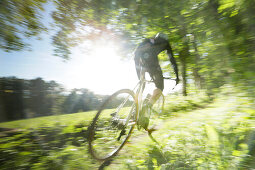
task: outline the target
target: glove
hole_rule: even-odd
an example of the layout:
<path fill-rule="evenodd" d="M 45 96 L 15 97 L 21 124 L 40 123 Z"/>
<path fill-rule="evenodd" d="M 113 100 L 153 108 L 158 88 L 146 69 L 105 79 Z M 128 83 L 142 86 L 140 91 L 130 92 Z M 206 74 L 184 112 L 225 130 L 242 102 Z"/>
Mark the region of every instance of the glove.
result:
<path fill-rule="evenodd" d="M 179 82 L 179 78 L 177 76 L 176 81 L 176 86 Z"/>

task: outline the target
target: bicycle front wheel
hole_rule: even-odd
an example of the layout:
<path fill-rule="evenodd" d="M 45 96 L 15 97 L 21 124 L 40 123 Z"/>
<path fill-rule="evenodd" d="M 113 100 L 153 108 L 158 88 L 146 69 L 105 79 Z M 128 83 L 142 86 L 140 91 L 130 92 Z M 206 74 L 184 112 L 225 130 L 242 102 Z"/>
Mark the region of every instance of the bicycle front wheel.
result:
<path fill-rule="evenodd" d="M 131 90 L 125 89 L 116 92 L 112 95 L 106 100 L 98 111 L 91 124 L 89 128 L 89 150 L 91 154 L 95 159 L 100 160 L 105 160 L 117 155 L 117 154 L 125 144 L 130 136 L 134 128 L 137 118 L 137 104 L 134 93 Z"/>

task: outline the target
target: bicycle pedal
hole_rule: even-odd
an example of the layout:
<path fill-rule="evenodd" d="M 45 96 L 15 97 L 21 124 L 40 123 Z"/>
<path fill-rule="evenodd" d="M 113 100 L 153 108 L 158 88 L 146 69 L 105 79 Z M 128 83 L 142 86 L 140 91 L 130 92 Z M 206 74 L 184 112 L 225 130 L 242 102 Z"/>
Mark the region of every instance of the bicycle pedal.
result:
<path fill-rule="evenodd" d="M 151 129 L 147 129 L 146 131 L 151 134 L 153 132 L 158 130 L 155 128 L 149 128 Z"/>
<path fill-rule="evenodd" d="M 116 139 L 119 141 L 123 135 L 126 135 L 126 130 L 124 128 L 120 133 L 119 137 Z"/>
<path fill-rule="evenodd" d="M 109 115 L 113 116 L 116 116 L 117 112 L 114 112 Z"/>

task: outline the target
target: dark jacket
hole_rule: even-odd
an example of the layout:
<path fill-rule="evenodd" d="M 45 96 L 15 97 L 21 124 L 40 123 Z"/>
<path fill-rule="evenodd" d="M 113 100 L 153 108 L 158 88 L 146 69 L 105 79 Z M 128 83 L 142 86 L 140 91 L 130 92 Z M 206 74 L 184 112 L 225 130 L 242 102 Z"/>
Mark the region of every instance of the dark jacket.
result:
<path fill-rule="evenodd" d="M 176 62 L 174 57 L 173 56 L 172 50 L 170 45 L 168 41 L 162 38 L 155 38 L 153 39 L 146 39 L 141 43 L 140 43 L 136 49 L 134 54 L 135 54 L 134 60 L 135 60 L 136 69 L 138 77 L 140 78 L 140 75 L 141 67 L 144 67 L 149 71 L 159 67 L 158 54 L 165 50 L 167 50 L 167 53 L 172 66 L 176 75 L 176 76 L 178 80 L 178 70 Z"/>

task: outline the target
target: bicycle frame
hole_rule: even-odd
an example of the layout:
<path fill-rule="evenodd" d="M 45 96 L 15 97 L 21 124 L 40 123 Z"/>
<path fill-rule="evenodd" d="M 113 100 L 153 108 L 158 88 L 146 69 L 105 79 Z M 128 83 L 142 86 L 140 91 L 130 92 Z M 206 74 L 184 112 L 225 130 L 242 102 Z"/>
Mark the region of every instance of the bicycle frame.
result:
<path fill-rule="evenodd" d="M 89 144 L 89 150 L 93 157 L 97 159 L 98 160 L 106 160 L 116 155 L 125 144 L 129 138 L 134 128 L 138 121 L 140 112 L 144 103 L 144 97 L 143 95 L 145 87 L 147 83 L 154 82 L 151 80 L 146 80 L 145 77 L 145 73 L 146 71 L 142 69 L 140 76 L 140 79 L 136 86 L 134 87 L 133 91 L 128 89 L 123 89 L 119 90 L 110 96 L 102 105 L 99 109 L 92 122 L 90 126 L 88 127 L 89 131 L 89 138 L 88 136 Z M 95 127 L 96 129 L 96 123 L 98 120 L 99 116 L 106 107 L 109 102 L 109 101 L 118 96 L 124 94 L 128 94 L 117 108 L 110 114 L 111 118 L 114 122 L 116 118 L 117 120 L 117 125 L 116 127 L 112 124 L 120 132 L 116 139 L 116 141 L 120 141 L 120 140 L 123 135 L 127 135 L 126 136 L 120 144 L 117 144 L 120 146 L 115 148 L 115 149 L 103 156 L 100 156 L 96 155 L 95 148 L 93 148 L 93 146 L 94 136 L 96 132 Z M 124 114 L 126 116 L 122 118 L 118 116 L 122 109 L 126 103 L 128 103 L 127 108 L 129 111 Z M 149 129 L 146 129 L 150 138 L 155 142 L 157 143 L 157 142 L 150 133 L 153 131 L 153 128 Z M 133 104 L 131 106 L 129 105 L 130 97 L 133 99 L 131 99 Z M 131 125 L 129 129 L 128 134 L 126 134 L 126 128 Z M 112 145 L 110 141 L 108 145 L 108 147 Z M 102 141 L 99 140 L 99 144 L 102 144 Z M 164 97 L 163 99 L 163 105 L 164 103 Z M 103 139 L 103 143 L 105 142 Z"/>
<path fill-rule="evenodd" d="M 135 93 L 135 95 L 138 107 L 138 111 L 137 116 L 135 121 L 137 122 L 137 120 L 139 117 L 140 112 L 142 108 L 143 102 L 143 94 L 146 84 L 147 83 L 151 83 L 154 81 L 150 80 L 146 80 L 145 78 L 145 74 L 146 72 L 143 68 L 140 74 L 140 79 L 136 86 L 133 89 L 133 90 Z M 131 110 L 126 120 L 125 125 L 126 126 L 127 126 L 129 121 L 132 116 L 132 114 L 134 114 L 133 110 L 135 106 L 133 105 Z M 123 103 L 123 104 L 121 104 L 119 108 L 121 108 L 126 101 L 129 99 L 125 99 Z M 164 96 L 162 93 L 163 99 L 163 107 L 164 105 Z M 118 108 L 117 110 L 119 110 Z"/>
<path fill-rule="evenodd" d="M 143 76 L 134 88 L 133 91 L 135 91 L 136 89 L 136 91 L 135 95 L 138 107 L 138 111 L 137 115 L 135 119 L 135 123 L 136 123 L 138 118 L 139 118 L 139 115 L 142 104 L 142 95 L 145 87 L 146 81 L 144 77 L 145 76 Z M 132 108 L 126 120 L 125 121 L 125 126 L 127 126 L 130 119 L 133 116 L 134 112 L 135 104 L 134 104 L 131 106 Z M 128 96 L 123 102 L 117 109 L 117 113 L 119 111 L 126 102 L 128 100 Z"/>
<path fill-rule="evenodd" d="M 150 80 L 146 80 L 145 76 L 146 70 L 144 69 L 142 69 L 140 73 L 140 79 L 136 86 L 133 89 L 133 90 L 135 93 L 136 100 L 137 102 L 138 110 L 137 117 L 135 119 L 135 123 L 136 123 L 139 117 L 139 115 L 143 105 L 143 94 L 145 87 L 147 83 L 151 83 L 154 81 Z M 135 107 L 134 104 L 131 106 L 132 108 L 126 120 L 125 121 L 125 126 L 127 126 L 130 119 L 134 113 L 134 111 L 133 111 Z M 118 107 L 116 112 L 118 112 L 123 105 L 125 104 L 128 99 L 128 96 L 119 107 Z M 162 93 L 163 101 L 163 102 L 161 110 L 165 109 L 164 108 L 164 105 L 165 99 L 164 95 Z M 176 79 L 170 78 L 163 77 L 166 79 L 174 80 Z M 156 112 L 155 110 L 152 111 Z"/>

